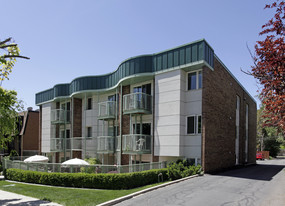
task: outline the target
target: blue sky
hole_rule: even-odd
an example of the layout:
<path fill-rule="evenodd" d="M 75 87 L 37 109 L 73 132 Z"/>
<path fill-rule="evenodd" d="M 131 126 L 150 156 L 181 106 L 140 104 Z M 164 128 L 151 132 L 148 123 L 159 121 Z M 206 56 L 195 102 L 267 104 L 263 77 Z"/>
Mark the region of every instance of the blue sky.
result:
<path fill-rule="evenodd" d="M 56 84 L 70 82 L 75 78 L 80 76 L 105 74 L 116 70 L 120 63 L 130 57 L 145 54 L 150 54 L 158 52 L 203 38 L 212 46 L 216 54 L 247 90 L 253 96 L 257 95 L 258 88 L 255 79 L 241 72 L 240 69 L 249 70 L 253 63 L 246 45 L 253 51 L 255 42 L 262 39 L 258 34 L 261 30 L 261 26 L 269 20 L 274 14 L 273 10 L 263 10 L 266 3 L 273 2 L 262 0 L 239 1 L 229 0 L 140 0 L 63 0 L 59 1 L 53 0 L 46 1 L 30 0 L 23 1 L 17 0 L 2 1 L 1 8 L 0 35 L 0 41 L 11 36 L 18 44 L 22 54 L 31 58 L 30 60 L 18 60 L 8 81 L 4 81 L 2 87 L 16 90 L 20 99 L 24 101 L 26 107 L 32 106 L 35 110 L 35 93 L 51 88 Z"/>

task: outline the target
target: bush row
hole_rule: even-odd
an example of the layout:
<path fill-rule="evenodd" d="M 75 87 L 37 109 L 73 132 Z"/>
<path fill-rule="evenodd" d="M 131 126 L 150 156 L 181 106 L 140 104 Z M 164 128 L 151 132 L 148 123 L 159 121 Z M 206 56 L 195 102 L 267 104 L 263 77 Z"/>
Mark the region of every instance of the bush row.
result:
<path fill-rule="evenodd" d="M 45 172 L 29 171 L 17 169 L 9 169 L 5 170 L 4 174 L 6 179 L 15 181 L 31 183 L 48 185 L 70 187 L 86 188 L 107 189 L 129 189 L 138 187 L 150 184 L 156 183 L 162 179 L 158 177 L 161 172 L 164 181 L 168 179 L 167 174 L 167 168 L 163 169 L 156 169 L 140 172 L 127 173 L 115 174 L 97 174 L 75 173 L 49 173 Z"/>
<path fill-rule="evenodd" d="M 77 173 L 52 173 L 32 171 L 17 169 L 8 169 L 4 170 L 4 175 L 6 179 L 16 181 L 30 183 L 49 185 L 55 186 L 72 187 L 83 188 L 106 189 L 129 189 L 143 186 L 156 183 L 162 181 L 173 180 L 197 174 L 201 173 L 202 169 L 200 165 L 196 166 L 187 163 L 187 161 L 178 160 L 177 162 L 173 162 L 169 164 L 167 168 L 161 169 L 155 169 L 146 171 L 129 173 L 111 174 L 105 174 L 103 173 L 99 174 Z"/>

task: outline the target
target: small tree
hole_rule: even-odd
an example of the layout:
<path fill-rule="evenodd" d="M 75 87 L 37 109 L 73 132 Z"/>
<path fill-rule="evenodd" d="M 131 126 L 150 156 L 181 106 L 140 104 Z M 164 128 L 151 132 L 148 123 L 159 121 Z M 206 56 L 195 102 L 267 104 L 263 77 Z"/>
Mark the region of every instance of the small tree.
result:
<path fill-rule="evenodd" d="M 22 108 L 22 106 L 21 102 L 17 98 L 17 94 L 15 91 L 11 90 L 5 90 L 4 88 L 0 87 L 0 149 L 6 149 L 7 145 L 7 143 L 12 141 L 14 136 L 16 135 L 18 131 L 17 129 L 18 113 Z"/>
<path fill-rule="evenodd" d="M 257 44 L 255 46 L 255 56 L 252 55 L 254 61 L 254 65 L 250 74 L 254 76 L 259 82 L 263 87 L 260 95 L 262 102 L 264 105 L 264 116 L 266 120 L 264 125 L 269 126 L 278 127 L 281 132 L 285 135 L 285 44 L 284 40 L 285 34 L 285 27 L 284 23 L 285 17 L 285 2 L 278 0 L 271 4 L 265 6 L 265 9 L 272 8 L 277 10 L 273 18 L 269 20 L 266 24 L 262 26 L 262 31 L 258 34 L 267 36 L 263 41 L 257 41 Z"/>
<path fill-rule="evenodd" d="M 12 38 L 8 38 L 3 41 L 0 41 L 0 149 L 7 148 L 7 143 L 12 141 L 14 136 L 17 134 L 18 130 L 17 126 L 18 116 L 18 112 L 23 109 L 22 102 L 17 99 L 17 92 L 12 90 L 7 90 L 1 87 L 2 83 L 5 79 L 9 79 L 8 76 L 12 71 L 12 69 L 15 63 L 17 58 L 29 59 L 30 58 L 19 55 L 20 51 L 17 44 L 13 43 Z"/>

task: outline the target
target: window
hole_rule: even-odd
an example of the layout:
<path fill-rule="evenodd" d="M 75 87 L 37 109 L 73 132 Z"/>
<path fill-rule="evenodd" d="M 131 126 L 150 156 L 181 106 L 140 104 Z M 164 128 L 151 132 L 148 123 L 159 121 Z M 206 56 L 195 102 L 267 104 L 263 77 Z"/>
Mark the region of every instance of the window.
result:
<path fill-rule="evenodd" d="M 116 101 L 116 94 L 113 95 L 109 96 L 108 97 L 108 101 Z"/>
<path fill-rule="evenodd" d="M 88 98 L 87 101 L 87 110 L 91 110 L 92 108 L 92 98 Z"/>
<path fill-rule="evenodd" d="M 92 137 L 92 127 L 87 127 L 87 137 Z"/>
<path fill-rule="evenodd" d="M 187 117 L 187 134 L 201 134 L 202 124 L 202 120 L 201 115 L 194 115 L 196 116 L 191 116 Z"/>
<path fill-rule="evenodd" d="M 134 87 L 133 89 L 133 93 L 143 93 L 151 95 L 151 84 L 145 84 L 147 85 L 143 85 L 138 87 Z"/>
<path fill-rule="evenodd" d="M 196 72 L 192 72 L 188 73 L 188 90 L 190 90 L 201 89 L 202 87 L 202 71 L 198 71 Z"/>
<path fill-rule="evenodd" d="M 151 135 L 151 123 L 142 123 L 142 133 L 140 131 L 140 126 L 141 126 L 138 122 L 138 124 L 133 124 L 133 134 L 138 134 Z"/>

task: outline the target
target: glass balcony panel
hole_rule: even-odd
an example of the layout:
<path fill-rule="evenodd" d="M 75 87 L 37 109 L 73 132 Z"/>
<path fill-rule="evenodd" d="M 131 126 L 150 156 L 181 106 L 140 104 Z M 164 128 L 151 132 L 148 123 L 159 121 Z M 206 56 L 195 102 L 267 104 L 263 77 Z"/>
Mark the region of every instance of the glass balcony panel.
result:
<path fill-rule="evenodd" d="M 116 114 L 116 109 L 115 111 L 116 106 L 115 108 L 116 102 L 114 101 L 108 101 L 104 102 L 98 103 L 99 107 L 99 110 L 98 119 L 114 119 Z"/>
<path fill-rule="evenodd" d="M 123 111 L 125 114 L 132 113 L 151 113 L 152 111 L 152 96 L 144 93 L 138 92 L 140 93 L 135 93 L 124 95 L 123 100 L 124 105 L 123 107 Z"/>
<path fill-rule="evenodd" d="M 116 136 L 115 141 L 115 147 L 116 151 L 121 151 L 121 145 L 120 142 L 121 144 L 120 138 L 121 140 L 120 136 Z"/>
<path fill-rule="evenodd" d="M 100 136 L 102 137 L 98 137 L 97 148 L 97 152 L 100 153 L 113 153 L 114 151 L 114 146 L 115 140 L 113 136 Z"/>
<path fill-rule="evenodd" d="M 50 151 L 56 151 L 58 152 L 63 151 L 63 144 L 64 146 L 63 141 L 63 139 L 61 138 L 51 138 L 50 141 Z"/>
<path fill-rule="evenodd" d="M 81 137 L 75 137 L 73 138 L 68 138 L 67 141 L 67 149 L 76 150 L 82 150 L 82 144 L 84 143 L 81 143 L 85 140 Z"/>
<path fill-rule="evenodd" d="M 68 110 L 58 109 L 54 109 L 56 110 L 51 110 L 51 123 L 56 124 L 58 124 L 69 123 L 71 118 L 70 111 Z"/>
<path fill-rule="evenodd" d="M 130 134 L 128 135 L 123 135 L 122 147 L 123 153 L 128 154 L 150 154 L 151 152 L 151 139 L 152 139 L 150 135 L 136 134 Z"/>

